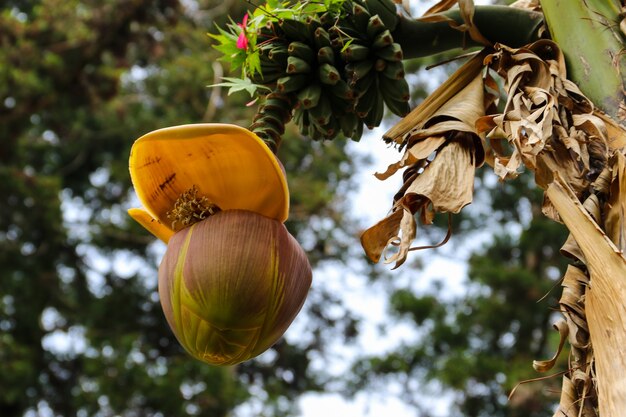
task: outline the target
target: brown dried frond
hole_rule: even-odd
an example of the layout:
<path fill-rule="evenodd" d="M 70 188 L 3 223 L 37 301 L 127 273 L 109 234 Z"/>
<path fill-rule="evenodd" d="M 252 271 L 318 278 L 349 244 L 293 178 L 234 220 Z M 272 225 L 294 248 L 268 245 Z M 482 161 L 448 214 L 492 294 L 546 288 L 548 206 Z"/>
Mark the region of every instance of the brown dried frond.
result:
<path fill-rule="evenodd" d="M 536 183 L 544 189 L 553 181 L 553 171 L 558 171 L 580 199 L 586 198 L 590 185 L 603 169 L 608 156 L 607 131 L 604 121 L 594 114 L 594 106 L 572 82 L 567 79 L 563 54 L 553 41 L 541 40 L 522 48 L 515 49 L 497 44 L 496 52 L 485 59 L 487 64 L 504 79 L 507 100 L 503 113 L 486 115 L 478 124 L 481 130 L 487 133 L 494 154 L 494 170 L 501 179 L 514 178 L 523 166 L 534 171 Z M 560 220 L 546 198 L 544 205 L 544 213 L 555 220 Z M 503 140 L 508 141 L 514 151 L 509 155 L 502 151 L 503 147 L 493 144 Z"/>
<path fill-rule="evenodd" d="M 418 214 L 421 223 L 427 225 L 432 223 L 436 213 L 458 213 L 461 209 L 472 201 L 475 169 L 484 162 L 483 147 L 474 127 L 475 120 L 484 114 L 484 100 L 482 75 L 478 72 L 473 79 L 467 81 L 464 85 L 456 86 L 456 92 L 438 106 L 424 113 L 428 116 L 421 120 L 403 134 L 402 146 L 405 153 L 398 162 L 390 165 L 385 172 L 376 174 L 377 179 L 384 180 L 406 167 L 403 177 L 404 184 L 395 196 L 392 210 L 388 216 L 364 232 L 360 238 L 367 255 L 376 263 L 389 245 L 398 247 L 398 251 L 385 259 L 387 263 L 395 262 L 395 267 L 400 266 L 406 259 L 412 243 L 416 236 L 417 222 L 414 215 Z"/>

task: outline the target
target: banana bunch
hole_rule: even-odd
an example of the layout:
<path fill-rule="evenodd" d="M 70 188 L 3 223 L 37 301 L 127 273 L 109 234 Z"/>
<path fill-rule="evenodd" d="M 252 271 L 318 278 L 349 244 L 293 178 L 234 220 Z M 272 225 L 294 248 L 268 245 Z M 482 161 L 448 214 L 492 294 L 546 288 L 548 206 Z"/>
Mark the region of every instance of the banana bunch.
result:
<path fill-rule="evenodd" d="M 355 109 L 356 116 L 366 124 L 370 129 L 379 125 L 382 119 L 385 105 L 395 114 L 402 116 L 408 113 L 410 109 L 408 103 L 410 96 L 409 86 L 405 79 L 402 50 L 399 44 L 394 42 L 391 32 L 397 22 L 396 13 L 389 13 L 387 9 L 382 7 L 383 3 L 376 1 L 369 1 L 364 4 L 381 6 L 374 9 L 380 14 L 373 14 L 371 10 L 358 3 L 354 3 L 351 18 L 344 22 L 345 26 L 338 26 L 334 28 L 339 40 L 341 33 L 357 33 L 360 37 L 354 36 L 342 45 L 342 55 L 346 64 L 345 68 L 350 86 L 356 94 L 357 99 Z"/>
<path fill-rule="evenodd" d="M 364 125 L 372 129 L 381 123 L 385 105 L 394 113 L 402 116 L 408 113 L 409 88 L 404 76 L 401 46 L 394 42 L 391 34 L 398 21 L 394 4 L 389 0 L 348 0 L 343 3 L 343 9 L 338 18 L 327 13 L 316 16 L 307 16 L 306 20 L 284 19 L 266 25 L 257 34 L 261 71 L 252 76 L 252 81 L 269 87 L 273 90 L 255 118 L 252 129 L 260 136 L 277 142 L 276 136 L 283 133 L 280 123 L 292 116 L 302 133 L 316 140 L 331 139 L 341 133 L 355 140 L 361 137 Z"/>

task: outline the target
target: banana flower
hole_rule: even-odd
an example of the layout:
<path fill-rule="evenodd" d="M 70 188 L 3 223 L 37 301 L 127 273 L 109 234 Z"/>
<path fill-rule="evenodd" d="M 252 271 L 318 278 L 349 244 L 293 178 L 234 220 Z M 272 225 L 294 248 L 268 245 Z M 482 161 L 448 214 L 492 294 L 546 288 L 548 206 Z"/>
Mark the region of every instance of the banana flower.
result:
<path fill-rule="evenodd" d="M 167 321 L 178 341 L 195 358 L 214 365 L 232 365 L 255 357 L 273 345 L 284 333 L 302 307 L 311 283 L 311 268 L 304 251 L 283 225 L 289 211 L 289 196 L 285 175 L 279 162 L 266 145 L 255 134 L 241 127 L 223 124 L 197 124 L 171 127 L 151 132 L 136 140 L 131 150 L 129 166 L 132 183 L 144 208 L 129 209 L 129 214 L 145 228 L 169 245 L 159 268 L 158 283 L 160 300 Z"/>

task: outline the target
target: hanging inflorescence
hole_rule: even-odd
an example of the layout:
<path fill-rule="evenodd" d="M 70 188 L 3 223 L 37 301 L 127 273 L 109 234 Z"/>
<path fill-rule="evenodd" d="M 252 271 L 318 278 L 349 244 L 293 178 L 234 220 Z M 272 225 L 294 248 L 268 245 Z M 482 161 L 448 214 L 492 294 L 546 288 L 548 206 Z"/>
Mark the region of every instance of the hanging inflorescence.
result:
<path fill-rule="evenodd" d="M 248 29 L 232 26 L 233 30 L 251 30 L 255 24 L 259 25 L 247 45 L 245 73 L 253 83 L 263 87 L 257 90 L 262 96 L 266 90 L 272 92 L 264 97 L 271 104 L 261 105 L 252 128 L 263 139 L 274 144 L 282 133 L 286 106 L 276 105 L 277 94 L 290 106 L 288 116 L 293 118 L 302 134 L 317 140 L 334 138 L 341 133 L 355 140 L 360 139 L 364 127 L 373 128 L 381 124 L 385 107 L 401 117 L 409 112 L 409 87 L 405 79 L 402 50 L 391 34 L 398 22 L 395 6 L 391 1 L 346 0 L 333 2 L 327 7 L 311 2 L 300 2 L 298 7 L 293 6 L 287 14 L 286 10 L 269 10 L 267 6 L 257 8 Z"/>

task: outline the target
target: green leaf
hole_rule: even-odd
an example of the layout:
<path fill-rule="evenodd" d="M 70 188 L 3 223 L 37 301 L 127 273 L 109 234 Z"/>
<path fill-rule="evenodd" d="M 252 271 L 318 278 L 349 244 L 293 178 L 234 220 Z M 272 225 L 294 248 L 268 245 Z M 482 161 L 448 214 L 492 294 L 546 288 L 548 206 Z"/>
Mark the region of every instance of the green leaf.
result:
<path fill-rule="evenodd" d="M 247 55 L 247 70 L 250 71 L 248 75 L 252 76 L 257 73 L 261 74 L 261 65 L 260 56 L 258 50 L 255 50 L 255 51 Z"/>
<path fill-rule="evenodd" d="M 213 47 L 215 49 L 223 54 L 223 57 L 219 60 L 230 62 L 232 69 L 242 67 L 246 60 L 246 51 L 237 47 L 236 42 L 237 44 L 238 35 L 218 27 L 219 34 L 209 34 L 210 37 L 216 40 L 219 43 Z M 231 25 L 229 25 L 231 30 L 233 29 Z"/>
<path fill-rule="evenodd" d="M 228 95 L 241 91 L 245 91 L 252 97 L 254 97 L 258 89 L 266 90 L 270 91 L 271 90 L 267 87 L 253 83 L 249 78 L 222 77 L 223 82 L 216 84 L 210 85 L 209 87 L 229 87 Z"/>

